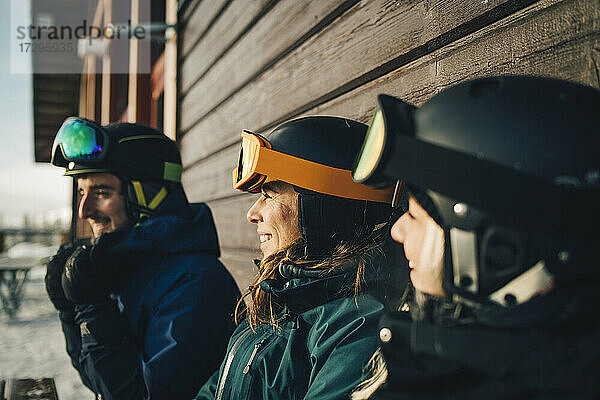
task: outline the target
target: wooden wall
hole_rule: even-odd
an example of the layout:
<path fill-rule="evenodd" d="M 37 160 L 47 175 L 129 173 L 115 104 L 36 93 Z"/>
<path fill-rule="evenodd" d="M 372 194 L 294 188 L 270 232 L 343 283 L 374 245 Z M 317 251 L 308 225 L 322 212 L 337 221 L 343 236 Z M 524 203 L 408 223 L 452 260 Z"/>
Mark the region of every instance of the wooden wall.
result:
<path fill-rule="evenodd" d="M 232 190 L 231 170 L 236 162 L 241 129 L 264 133 L 286 120 L 305 115 L 340 115 L 368 123 L 379 93 L 388 93 L 419 105 L 442 89 L 467 79 L 498 74 L 527 74 L 551 76 L 600 87 L 600 0 L 453 0 L 312 0 L 202 0 L 193 2 L 179 18 L 185 24 L 181 32 L 179 71 L 180 92 L 178 138 L 185 168 L 183 181 L 190 200 L 207 202 L 213 210 L 219 235 L 223 259 L 243 289 L 252 279 L 251 258 L 257 255 L 258 239 L 255 226 L 247 222 L 245 214 L 256 197 Z"/>

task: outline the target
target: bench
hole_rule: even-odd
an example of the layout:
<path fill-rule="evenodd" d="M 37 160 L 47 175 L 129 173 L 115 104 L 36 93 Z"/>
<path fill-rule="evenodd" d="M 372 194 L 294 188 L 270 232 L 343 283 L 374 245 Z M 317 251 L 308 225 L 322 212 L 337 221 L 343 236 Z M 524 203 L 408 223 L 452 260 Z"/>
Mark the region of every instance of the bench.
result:
<path fill-rule="evenodd" d="M 30 269 L 39 263 L 39 260 L 35 258 L 18 258 L 0 257 L 0 307 L 10 318 L 14 317 L 20 306 L 24 294 L 23 289 Z"/>
<path fill-rule="evenodd" d="M 53 378 L 39 378 L 35 379 L 27 378 L 25 379 L 0 379 L 0 400 L 58 400 L 58 397 L 54 380 Z"/>

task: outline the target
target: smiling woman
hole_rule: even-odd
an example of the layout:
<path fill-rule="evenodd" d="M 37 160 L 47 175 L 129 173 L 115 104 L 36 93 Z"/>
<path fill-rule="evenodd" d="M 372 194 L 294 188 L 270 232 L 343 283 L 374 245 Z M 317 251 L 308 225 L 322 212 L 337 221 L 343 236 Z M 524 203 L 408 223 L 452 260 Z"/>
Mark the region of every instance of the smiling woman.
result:
<path fill-rule="evenodd" d="M 261 191 L 262 195 L 254 204 L 248 212 L 247 217 L 250 222 L 257 224 L 257 230 L 260 240 L 260 246 L 265 258 L 280 249 L 287 248 L 293 243 L 301 237 L 297 222 L 298 218 L 298 193 L 294 191 L 293 186 L 281 181 L 274 181 L 262 185 Z"/>
<path fill-rule="evenodd" d="M 236 189 L 262 194 L 247 213 L 248 220 L 256 225 L 263 257 L 258 266 L 258 278 L 245 294 L 249 299 L 247 309 L 240 300 L 236 315 L 238 322 L 243 319 L 230 340 L 228 354 L 220 370 L 199 392 L 197 399 L 246 398 L 319 398 L 345 398 L 363 377 L 363 367 L 376 347 L 377 322 L 384 309 L 383 298 L 381 269 L 382 243 L 389 226 L 391 190 L 376 190 L 353 182 L 350 173 L 352 163 L 366 132 L 366 126 L 355 121 L 334 117 L 307 117 L 283 124 L 265 137 L 247 131 L 243 132 L 239 161 L 233 175 Z"/>

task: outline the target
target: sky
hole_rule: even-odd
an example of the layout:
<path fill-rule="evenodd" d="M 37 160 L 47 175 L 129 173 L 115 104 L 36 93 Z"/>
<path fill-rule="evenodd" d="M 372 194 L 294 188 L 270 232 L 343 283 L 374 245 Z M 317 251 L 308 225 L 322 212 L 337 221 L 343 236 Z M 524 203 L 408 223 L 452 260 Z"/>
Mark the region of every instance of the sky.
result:
<path fill-rule="evenodd" d="M 21 221 L 26 213 L 39 220 L 43 214 L 54 214 L 60 209 L 69 208 L 71 196 L 70 178 L 63 177 L 60 169 L 47 164 L 34 162 L 33 137 L 32 84 L 31 75 L 27 73 L 11 74 L 10 56 L 9 45 L 10 47 L 11 24 L 29 25 L 29 0 L 13 0 L 16 13 L 11 17 L 10 0 L 0 0 L 0 63 L 0 224 L 0 228 L 4 225 L 13 225 Z M 25 65 L 22 69 L 27 69 L 31 66 Z"/>

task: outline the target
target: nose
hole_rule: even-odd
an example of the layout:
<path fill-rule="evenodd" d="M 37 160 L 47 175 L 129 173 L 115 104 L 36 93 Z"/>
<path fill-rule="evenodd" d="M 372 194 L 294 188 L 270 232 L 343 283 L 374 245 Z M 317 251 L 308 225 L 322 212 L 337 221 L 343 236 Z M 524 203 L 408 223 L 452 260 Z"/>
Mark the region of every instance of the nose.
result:
<path fill-rule="evenodd" d="M 78 215 L 80 219 L 85 219 L 96 214 L 96 205 L 94 199 L 88 194 L 83 194 L 80 200 L 78 211 Z"/>
<path fill-rule="evenodd" d="M 252 223 L 256 223 L 264 221 L 263 220 L 262 215 L 260 211 L 262 207 L 260 203 L 262 196 L 256 200 L 256 201 L 247 212 L 247 220 Z"/>
<path fill-rule="evenodd" d="M 395 241 L 399 243 L 403 243 L 405 239 L 406 233 L 406 229 L 409 218 L 410 220 L 410 215 L 406 212 L 400 216 L 393 225 L 391 229 L 391 236 Z"/>

